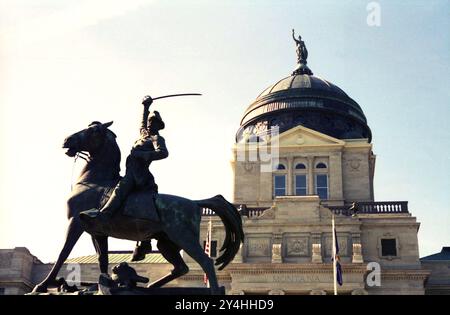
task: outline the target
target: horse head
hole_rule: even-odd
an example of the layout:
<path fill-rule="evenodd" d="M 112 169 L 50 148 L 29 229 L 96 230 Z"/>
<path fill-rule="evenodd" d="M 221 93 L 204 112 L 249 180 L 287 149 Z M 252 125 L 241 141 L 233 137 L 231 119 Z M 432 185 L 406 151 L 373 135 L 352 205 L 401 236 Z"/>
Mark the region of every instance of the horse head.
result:
<path fill-rule="evenodd" d="M 92 155 L 99 151 L 103 147 L 109 131 L 115 138 L 114 133 L 107 128 L 112 125 L 113 121 L 106 123 L 101 123 L 97 121 L 94 121 L 86 128 L 82 130 L 71 135 L 65 139 L 62 147 L 68 150 L 64 153 L 70 157 L 74 157 L 77 153 L 82 152 L 88 152 Z"/>

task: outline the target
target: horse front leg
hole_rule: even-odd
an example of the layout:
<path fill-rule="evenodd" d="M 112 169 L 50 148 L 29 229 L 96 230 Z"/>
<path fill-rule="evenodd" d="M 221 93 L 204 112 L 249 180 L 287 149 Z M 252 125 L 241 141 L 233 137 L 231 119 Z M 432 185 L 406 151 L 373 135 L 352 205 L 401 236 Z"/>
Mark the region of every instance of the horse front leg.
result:
<path fill-rule="evenodd" d="M 69 223 L 66 236 L 66 239 L 63 247 L 55 264 L 46 278 L 33 289 L 33 292 L 47 292 L 48 286 L 54 284 L 56 281 L 56 277 L 66 259 L 67 259 L 73 248 L 83 232 L 79 219 L 73 217 L 69 219 Z"/>
<path fill-rule="evenodd" d="M 106 236 L 93 236 L 93 242 L 97 252 L 100 271 L 102 273 L 108 274 L 109 259 L 108 254 L 108 237 Z"/>

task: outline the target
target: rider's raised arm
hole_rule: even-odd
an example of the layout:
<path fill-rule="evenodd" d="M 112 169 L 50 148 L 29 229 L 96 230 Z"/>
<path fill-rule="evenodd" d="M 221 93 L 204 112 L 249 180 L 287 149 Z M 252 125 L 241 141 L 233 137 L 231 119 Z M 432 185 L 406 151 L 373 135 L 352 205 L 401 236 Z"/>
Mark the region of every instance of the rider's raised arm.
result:
<path fill-rule="evenodd" d="M 147 132 L 147 122 L 149 114 L 149 108 L 151 104 L 153 101 L 151 97 L 149 96 L 145 96 L 142 102 L 142 103 L 144 107 L 141 123 L 140 129 L 140 133 L 141 135 L 145 135 Z"/>
<path fill-rule="evenodd" d="M 140 128 L 140 134 L 142 135 L 147 133 L 147 122 L 149 114 L 149 108 L 148 106 L 144 106 Z"/>

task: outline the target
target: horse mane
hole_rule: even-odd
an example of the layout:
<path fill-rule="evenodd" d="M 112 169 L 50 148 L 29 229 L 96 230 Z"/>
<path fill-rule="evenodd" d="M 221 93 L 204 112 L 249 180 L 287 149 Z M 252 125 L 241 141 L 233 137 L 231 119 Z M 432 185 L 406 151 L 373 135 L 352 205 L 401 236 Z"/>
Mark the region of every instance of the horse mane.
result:
<path fill-rule="evenodd" d="M 86 182 L 94 181 L 99 178 L 107 178 L 114 179 L 120 177 L 120 170 L 121 152 L 116 140 L 116 134 L 110 130 L 106 128 L 105 136 L 105 140 L 102 149 L 90 159 L 81 172 L 79 177 L 79 181 L 88 181 Z"/>
<path fill-rule="evenodd" d="M 110 152 L 110 154 L 116 154 L 118 159 L 118 164 L 120 164 L 121 156 L 121 152 L 116 140 L 117 137 L 115 133 L 109 129 L 107 127 L 106 132 L 106 140 L 104 145 L 108 146 L 108 148 L 112 149 L 113 152 Z"/>

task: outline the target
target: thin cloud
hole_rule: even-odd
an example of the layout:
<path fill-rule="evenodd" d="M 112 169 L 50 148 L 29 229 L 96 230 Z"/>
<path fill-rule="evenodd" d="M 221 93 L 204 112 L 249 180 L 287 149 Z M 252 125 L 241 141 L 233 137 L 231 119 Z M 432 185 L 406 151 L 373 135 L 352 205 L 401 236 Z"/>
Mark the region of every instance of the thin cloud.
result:
<path fill-rule="evenodd" d="M 95 25 L 104 20 L 110 19 L 127 14 L 127 13 L 138 9 L 153 2 L 152 0 L 98 0 L 94 1 L 86 1 L 78 2 L 74 5 L 55 12 L 34 18 L 21 24 L 19 23 L 6 28 L 0 34 L 0 42 L 8 42 L 16 40 L 20 40 L 21 44 L 30 44 L 51 39 L 57 37 L 66 35 L 89 26 Z M 2 15 L 9 14 L 4 11 Z"/>

